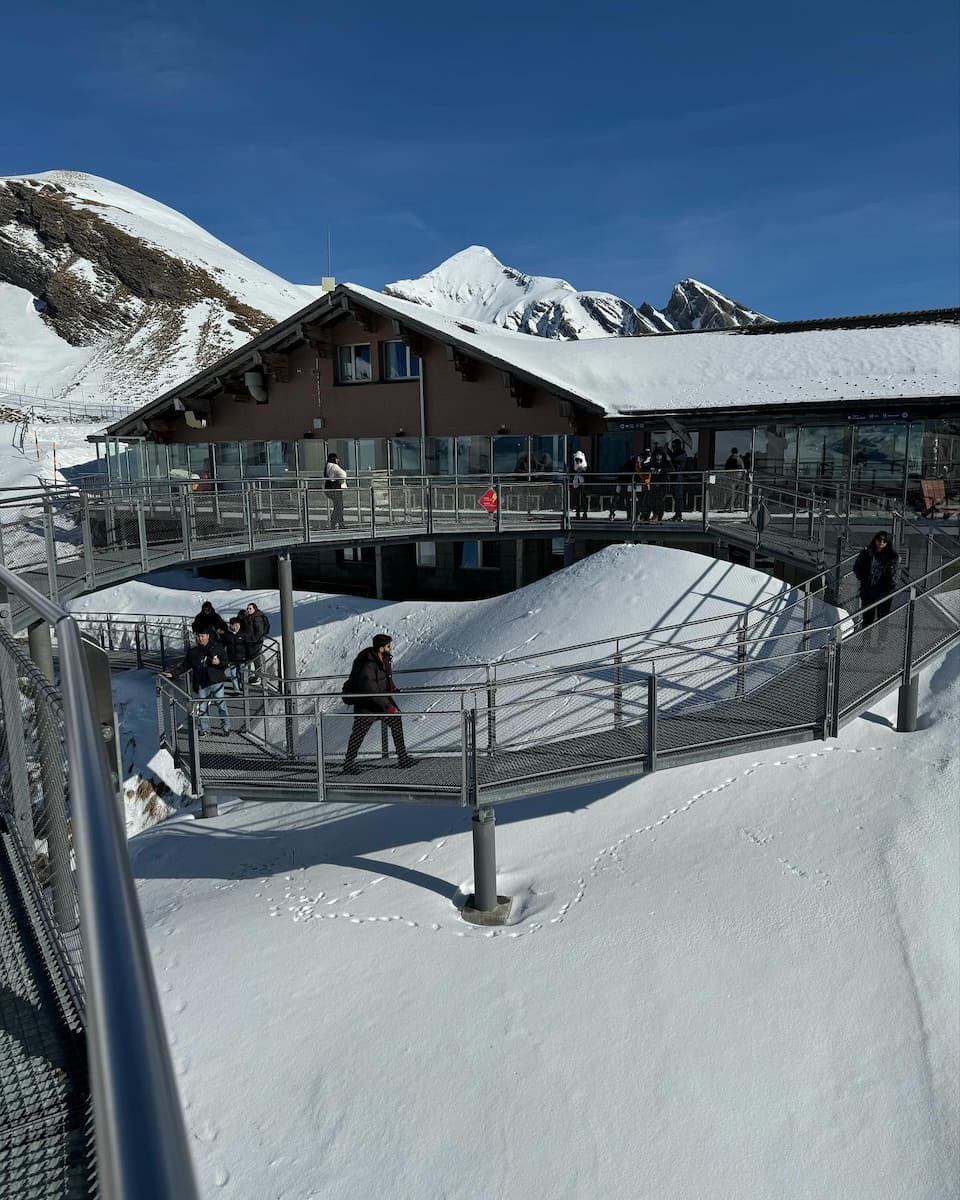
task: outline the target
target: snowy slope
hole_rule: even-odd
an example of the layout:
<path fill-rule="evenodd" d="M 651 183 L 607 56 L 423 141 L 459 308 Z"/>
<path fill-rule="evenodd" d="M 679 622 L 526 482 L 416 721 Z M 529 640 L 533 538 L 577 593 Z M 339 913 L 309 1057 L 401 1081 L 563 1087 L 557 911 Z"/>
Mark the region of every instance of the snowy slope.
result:
<path fill-rule="evenodd" d="M 644 303 L 638 308 L 611 293 L 578 291 L 565 280 L 528 275 L 503 264 L 486 247 L 472 246 L 452 256 L 419 279 L 398 281 L 384 286 L 385 294 L 429 307 L 450 316 L 495 324 L 512 331 L 565 340 L 578 340 L 682 330 L 731 328 L 770 320 L 694 280 L 686 279 L 677 284 L 664 312 Z"/>
<path fill-rule="evenodd" d="M 836 739 L 667 771 L 633 783 L 589 786 L 500 807 L 498 815 L 499 890 L 515 898 L 509 925 L 482 931 L 461 923 L 455 905 L 472 888 L 469 813 L 441 808 L 226 804 L 219 819 L 200 823 L 182 814 L 132 839 L 131 852 L 204 1195 L 271 1198 L 440 1197 L 748 1200 L 901 1197 L 946 1200 L 957 1195 L 958 832 L 960 652 L 923 678 L 920 731 L 907 737 L 891 731 L 895 699 L 877 707 Z M 466 605 L 380 605 L 346 598 L 298 597 L 298 652 L 322 644 L 325 661 L 341 664 L 375 629 L 390 628 L 403 662 L 468 645 L 493 657 L 509 638 L 552 644 L 595 636 L 600 596 L 623 597 L 622 563 L 615 555 L 585 589 L 562 574 L 547 606 L 513 596 L 515 630 L 499 628 L 509 609 L 472 613 Z M 690 580 L 661 551 L 657 589 L 638 590 L 634 610 L 682 599 Z M 153 681 L 124 677 L 123 700 L 149 730 Z M 169 611 L 171 593 L 158 589 L 155 604 Z"/>
<path fill-rule="evenodd" d="M 96 392 L 105 399 L 139 403 L 206 365 L 317 297 L 318 289 L 292 285 L 227 246 L 175 210 L 120 185 L 80 172 L 52 171 L 40 175 L 0 178 L 0 386 L 58 396 L 76 388 Z"/>

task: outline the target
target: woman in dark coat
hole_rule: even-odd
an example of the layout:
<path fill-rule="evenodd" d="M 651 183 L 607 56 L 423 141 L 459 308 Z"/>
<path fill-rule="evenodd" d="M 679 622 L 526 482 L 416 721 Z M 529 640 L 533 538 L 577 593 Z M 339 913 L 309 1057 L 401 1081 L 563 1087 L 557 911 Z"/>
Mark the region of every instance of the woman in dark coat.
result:
<path fill-rule="evenodd" d="M 667 496 L 669 491 L 670 465 L 663 450 L 657 449 L 653 453 L 649 466 L 651 498 L 650 504 L 653 520 L 658 523 L 663 521 Z"/>
<path fill-rule="evenodd" d="M 861 551 L 855 562 L 853 570 L 858 581 L 862 614 L 862 628 L 866 629 L 874 622 L 889 616 L 892 600 L 888 598 L 897 587 L 900 570 L 900 556 L 891 543 L 889 533 L 880 530 L 874 536 L 870 544 Z"/>

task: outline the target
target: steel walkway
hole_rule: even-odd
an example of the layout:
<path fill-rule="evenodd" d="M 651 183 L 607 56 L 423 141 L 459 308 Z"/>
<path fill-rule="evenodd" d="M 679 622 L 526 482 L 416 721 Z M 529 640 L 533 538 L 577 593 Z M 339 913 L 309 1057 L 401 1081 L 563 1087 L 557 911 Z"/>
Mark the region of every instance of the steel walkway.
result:
<path fill-rule="evenodd" d="M 29 884 L 9 834 L 0 834 L 0 1196 L 28 1200 L 92 1197 L 95 1191 L 90 1090 L 87 1078 L 85 1033 L 77 1010 L 64 986 L 57 986 L 54 960 L 36 906 L 28 904 Z"/>

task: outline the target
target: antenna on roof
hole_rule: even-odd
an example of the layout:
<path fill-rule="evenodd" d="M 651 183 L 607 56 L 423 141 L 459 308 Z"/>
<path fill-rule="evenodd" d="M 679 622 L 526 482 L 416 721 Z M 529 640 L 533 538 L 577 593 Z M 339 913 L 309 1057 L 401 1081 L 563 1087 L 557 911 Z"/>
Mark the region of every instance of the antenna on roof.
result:
<path fill-rule="evenodd" d="M 321 279 L 321 292 L 325 293 L 333 291 L 337 285 L 332 273 L 332 241 L 331 232 L 328 228 L 327 239 L 327 274 Z"/>

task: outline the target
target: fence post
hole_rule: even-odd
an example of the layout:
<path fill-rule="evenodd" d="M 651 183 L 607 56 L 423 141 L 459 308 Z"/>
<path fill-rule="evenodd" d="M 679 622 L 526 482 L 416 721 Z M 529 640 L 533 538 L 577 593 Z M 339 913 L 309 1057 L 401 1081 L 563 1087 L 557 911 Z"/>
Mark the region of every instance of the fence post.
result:
<path fill-rule="evenodd" d="M 191 557 L 191 539 L 190 516 L 187 498 L 189 494 L 186 486 L 180 486 L 179 491 L 181 510 L 181 536 L 184 558 L 187 562 Z"/>
<path fill-rule="evenodd" d="M 19 679 L 16 661 L 10 652 L 14 647 L 11 639 L 10 644 L 0 647 L 0 700 L 6 737 L 10 787 L 13 794 L 13 812 L 14 824 L 31 859 L 36 851 L 30 788 L 27 765 Z M 5 589 L 0 589 L 0 628 L 10 635 L 10 607 Z"/>
<path fill-rule="evenodd" d="M 376 537 L 377 531 L 375 501 L 375 489 L 372 485 L 369 490 L 370 496 L 371 531 L 371 537 Z"/>
<path fill-rule="evenodd" d="M 292 583 L 292 563 L 289 554 L 278 556 L 278 581 L 281 615 L 281 664 L 287 752 L 292 755 L 296 746 L 297 668 L 295 648 L 295 631 Z"/>
<path fill-rule="evenodd" d="M 322 725 L 322 714 L 320 710 L 320 700 L 314 702 L 314 710 L 316 737 L 317 777 L 317 800 L 322 803 L 325 793 L 325 776 L 324 745 Z"/>
<path fill-rule="evenodd" d="M 804 584 L 803 615 L 803 635 L 801 644 L 803 652 L 809 650 L 809 629 L 812 618 L 812 614 L 813 600 L 811 590 L 811 581 L 807 580 Z"/>
<path fill-rule="evenodd" d="M 310 491 L 309 481 L 303 479 L 302 484 L 302 498 L 303 541 L 308 545 L 311 541 L 310 505 L 309 500 Z"/>
<path fill-rule="evenodd" d="M 490 754 L 495 750 L 496 744 L 496 670 L 495 663 L 493 669 L 494 673 L 491 679 L 491 665 L 486 663 L 487 699 L 487 749 Z"/>
<path fill-rule="evenodd" d="M 746 652 L 747 622 L 746 613 L 741 613 L 738 617 L 737 625 L 736 644 L 737 677 L 736 694 L 738 699 L 743 699 L 745 692 L 745 674 Z"/>
<path fill-rule="evenodd" d="M 928 534 L 926 540 L 926 551 L 924 576 L 928 578 L 933 571 L 934 549 L 934 540 L 932 534 Z M 924 585 L 924 590 L 928 590 L 930 586 L 929 579 Z"/>
<path fill-rule="evenodd" d="M 135 502 L 136 506 L 138 527 L 139 544 L 141 567 L 144 572 L 147 572 L 149 568 L 149 556 L 146 525 L 144 505 L 143 499 L 138 497 Z"/>
<path fill-rule="evenodd" d="M 905 640 L 902 682 L 898 690 L 898 705 L 897 732 L 914 732 L 917 727 L 919 675 L 912 675 L 912 667 L 915 615 L 917 600 L 916 588 L 911 587 L 909 593 L 907 624 Z"/>
<path fill-rule="evenodd" d="M 647 696 L 648 707 L 647 718 L 648 748 L 647 767 L 650 772 L 656 770 L 657 762 L 657 678 L 655 666 L 648 677 Z"/>
<path fill-rule="evenodd" d="M 426 532 L 429 538 L 433 532 L 433 485 L 428 482 L 425 486 Z"/>
<path fill-rule="evenodd" d="M 618 651 L 614 656 L 614 682 L 613 697 L 614 729 L 621 729 L 623 722 L 623 664 L 622 653 Z"/>
<path fill-rule="evenodd" d="M 35 705 L 39 734 L 40 770 L 54 914 L 58 927 L 64 931 L 72 931 L 78 926 L 78 915 L 73 880 L 66 800 L 66 781 L 60 770 L 63 743 L 54 724 L 54 715 L 49 706 L 35 697 Z M 28 636 L 30 657 L 49 682 L 54 683 L 54 674 L 50 627 L 44 619 L 29 627 Z"/>
<path fill-rule="evenodd" d="M 85 584 L 88 589 L 92 589 L 95 584 L 95 572 L 93 554 L 92 533 L 89 506 L 89 498 L 87 492 L 81 492 L 81 529 L 85 578 Z"/>
<path fill-rule="evenodd" d="M 59 599 L 57 579 L 56 552 L 51 502 L 48 497 L 43 499 L 43 518 L 48 580 L 48 596 L 54 603 L 58 603 Z"/>
<path fill-rule="evenodd" d="M 137 665 L 138 669 L 143 670 L 143 659 L 139 625 L 134 627 L 135 642 L 135 648 Z"/>
<path fill-rule="evenodd" d="M 834 638 L 826 648 L 826 677 L 824 702 L 823 731 L 822 735 L 824 740 L 837 734 L 839 721 L 839 693 L 840 643 Z"/>
<path fill-rule="evenodd" d="M 707 532 L 709 528 L 709 514 L 710 492 L 709 475 L 705 471 L 702 476 L 701 491 L 702 527 L 702 532 Z"/>

